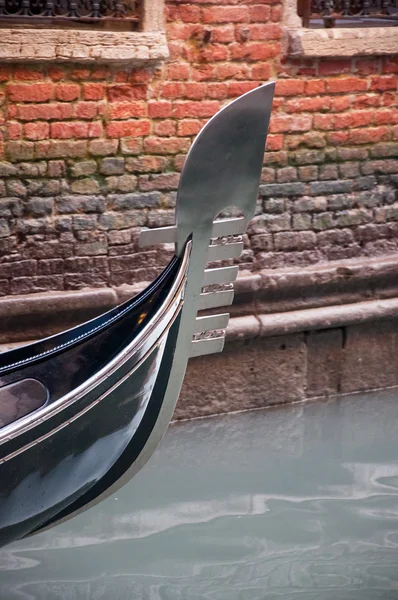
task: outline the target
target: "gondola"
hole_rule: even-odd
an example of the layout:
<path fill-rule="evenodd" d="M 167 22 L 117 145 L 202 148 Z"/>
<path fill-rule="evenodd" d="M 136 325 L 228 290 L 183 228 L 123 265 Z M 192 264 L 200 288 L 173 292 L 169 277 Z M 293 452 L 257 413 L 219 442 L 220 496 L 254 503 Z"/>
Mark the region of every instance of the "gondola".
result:
<path fill-rule="evenodd" d="M 137 472 L 154 452 L 170 421 L 181 387 L 189 357 L 221 351 L 229 315 L 224 313 L 198 316 L 198 311 L 225 306 L 232 302 L 237 266 L 206 268 L 209 262 L 238 258 L 243 248 L 242 236 L 255 210 L 274 88 L 272 83 L 256 88 L 225 107 L 208 122 L 195 139 L 183 167 L 176 203 L 176 226 L 142 231 L 141 246 L 150 246 L 162 243 L 175 243 L 175 256 L 156 280 L 138 296 L 94 319 L 56 335 L 0 354 L 0 545 L 37 533 L 69 518 L 111 494 Z M 227 207 L 235 207 L 241 216 L 216 220 Z"/>

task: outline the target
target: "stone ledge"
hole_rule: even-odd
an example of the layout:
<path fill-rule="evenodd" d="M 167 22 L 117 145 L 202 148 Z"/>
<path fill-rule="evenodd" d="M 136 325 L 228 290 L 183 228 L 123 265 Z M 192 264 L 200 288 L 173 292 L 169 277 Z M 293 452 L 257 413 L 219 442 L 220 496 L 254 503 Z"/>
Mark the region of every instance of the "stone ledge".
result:
<path fill-rule="evenodd" d="M 398 319 L 398 297 L 386 300 L 369 301 L 337 306 L 330 306 L 311 309 L 269 314 L 254 315 L 232 318 L 229 323 L 226 335 L 226 342 L 251 339 L 258 337 L 270 337 L 288 335 L 304 332 L 325 330 L 362 324 L 370 322 L 380 322 L 385 320 Z"/>
<path fill-rule="evenodd" d="M 40 61 L 86 63 L 104 63 L 123 64 L 127 63 L 131 66 L 139 66 L 159 62 L 167 59 L 169 55 L 166 37 L 163 32 L 152 32 L 142 33 L 138 32 L 94 31 L 18 29 L 1 29 L 2 41 L 0 47 L 0 62 L 35 62 Z"/>
<path fill-rule="evenodd" d="M 374 320 L 378 318 L 377 310 L 395 311 L 394 302 L 398 302 L 398 261 L 396 255 L 383 258 L 352 259 L 302 268 L 287 268 L 279 270 L 266 270 L 253 274 L 241 273 L 237 281 L 234 303 L 229 309 L 232 318 L 228 333 L 231 340 L 240 338 L 238 317 L 251 320 L 243 337 L 257 337 L 261 318 L 263 333 L 269 328 L 270 333 L 261 335 L 280 335 L 287 326 L 289 332 L 309 329 L 308 318 L 313 314 L 319 324 L 328 316 L 331 320 L 330 326 L 335 326 L 342 313 L 359 314 L 354 318 L 362 319 L 358 312 L 361 307 L 373 305 Z M 48 336 L 96 316 L 140 292 L 146 285 L 142 283 L 131 286 L 122 286 L 118 288 L 102 288 L 77 291 L 42 293 L 17 296 L 7 296 L 0 298 L 0 344 L 11 343 Z M 311 309 L 322 309 L 329 312 L 310 313 Z M 216 309 L 208 312 L 220 312 Z M 390 318 L 396 314 L 389 313 Z"/>
<path fill-rule="evenodd" d="M 286 52 L 290 56 L 334 58 L 332 57 L 350 57 L 364 55 L 381 55 L 396 54 L 398 47 L 398 27 L 349 28 L 317 29 L 294 28 L 285 27 L 286 41 Z"/>

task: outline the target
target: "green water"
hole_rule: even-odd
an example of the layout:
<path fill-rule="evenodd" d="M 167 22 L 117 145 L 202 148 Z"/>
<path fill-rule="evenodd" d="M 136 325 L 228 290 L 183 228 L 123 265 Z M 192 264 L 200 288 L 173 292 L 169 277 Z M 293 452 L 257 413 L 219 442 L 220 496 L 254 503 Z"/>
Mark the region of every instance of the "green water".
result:
<path fill-rule="evenodd" d="M 203 420 L 172 426 L 154 457 L 141 473 L 115 496 L 73 520 L 40 535 L 0 550 L 0 600 L 262 600 L 398 600 L 398 390 L 381 393 L 348 397 L 323 403 L 315 403 Z"/>

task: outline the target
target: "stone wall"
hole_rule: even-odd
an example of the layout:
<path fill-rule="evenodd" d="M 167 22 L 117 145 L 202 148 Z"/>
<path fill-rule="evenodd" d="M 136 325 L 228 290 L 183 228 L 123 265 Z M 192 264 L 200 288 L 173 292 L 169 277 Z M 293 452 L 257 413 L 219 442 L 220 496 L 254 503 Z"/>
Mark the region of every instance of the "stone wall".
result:
<path fill-rule="evenodd" d="M 268 80 L 278 80 L 256 217 L 250 228 L 241 262 L 244 270 L 277 269 L 356 257 L 395 254 L 398 248 L 398 202 L 396 197 L 398 166 L 397 56 L 336 59 L 290 59 L 286 56 L 281 19 L 282 5 L 276 0 L 192 1 L 188 3 L 170 0 L 167 5 L 169 60 L 154 67 L 127 70 L 108 66 L 87 67 L 44 63 L 31 66 L 14 64 L 0 66 L 1 136 L 0 155 L 0 295 L 9 295 L 133 284 L 152 279 L 171 255 L 167 250 L 138 251 L 137 237 L 140 227 L 173 223 L 175 194 L 185 154 L 199 129 L 224 103 Z"/>

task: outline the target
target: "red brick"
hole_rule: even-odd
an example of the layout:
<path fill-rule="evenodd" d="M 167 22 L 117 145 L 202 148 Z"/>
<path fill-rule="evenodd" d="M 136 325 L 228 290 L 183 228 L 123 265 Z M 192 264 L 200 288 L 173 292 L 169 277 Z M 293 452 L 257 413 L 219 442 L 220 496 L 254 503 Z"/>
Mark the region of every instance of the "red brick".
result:
<path fill-rule="evenodd" d="M 237 40 L 244 42 L 249 40 L 253 41 L 264 40 L 273 40 L 280 39 L 281 35 L 281 29 L 279 25 L 271 24 L 246 24 L 237 27 L 236 32 Z"/>
<path fill-rule="evenodd" d="M 83 80 L 87 80 L 89 79 L 91 74 L 89 69 L 80 68 L 78 69 L 74 69 L 71 74 L 70 76 L 72 79 Z"/>
<path fill-rule="evenodd" d="M 118 148 L 119 142 L 118 140 L 92 140 L 89 144 L 89 152 L 94 156 L 107 156 L 111 154 L 116 154 Z"/>
<path fill-rule="evenodd" d="M 394 127 L 392 129 L 393 138 L 394 140 L 398 140 L 398 126 Z"/>
<path fill-rule="evenodd" d="M 164 173 L 156 175 L 149 175 L 140 176 L 139 181 L 139 189 L 143 191 L 161 190 L 164 191 L 176 190 L 178 187 L 180 177 L 180 173 Z"/>
<path fill-rule="evenodd" d="M 3 66 L 1 67 L 0 68 L 0 81 L 7 81 L 12 78 L 12 70 L 11 66 L 5 67 L 7 66 Z"/>
<path fill-rule="evenodd" d="M 223 25 L 225 26 L 220 26 L 212 28 L 211 37 L 212 42 L 217 43 L 229 43 L 235 41 L 235 29 L 233 25 Z"/>
<path fill-rule="evenodd" d="M 207 81 L 216 78 L 216 69 L 214 65 L 199 65 L 192 68 L 192 80 L 197 81 Z"/>
<path fill-rule="evenodd" d="M 195 100 L 199 100 L 203 99 L 206 95 L 207 85 L 206 83 L 193 82 L 185 83 L 185 97 L 189 99 Z"/>
<path fill-rule="evenodd" d="M 187 4 L 179 6 L 179 11 L 178 9 L 180 19 L 184 22 L 189 23 L 197 23 L 200 19 L 200 8 L 197 6 L 192 6 Z"/>
<path fill-rule="evenodd" d="M 365 108 L 371 106 L 379 106 L 380 104 L 380 95 L 378 94 L 367 94 L 365 95 L 356 95 L 353 99 L 353 104 L 354 108 Z"/>
<path fill-rule="evenodd" d="M 216 44 L 209 44 L 200 49 L 198 57 L 199 61 L 207 62 L 222 61 L 228 60 L 229 56 L 228 51 L 228 47 L 224 45 Z"/>
<path fill-rule="evenodd" d="M 105 98 L 106 90 L 106 86 L 101 83 L 84 83 L 83 86 L 83 96 L 84 100 L 91 100 L 89 101 L 101 100 Z"/>
<path fill-rule="evenodd" d="M 168 47 L 170 55 L 170 60 L 173 61 L 180 59 L 183 56 L 185 47 L 182 41 L 176 40 L 170 40 L 168 43 Z"/>
<path fill-rule="evenodd" d="M 390 73 L 398 73 L 398 56 L 396 57 L 389 57 L 384 59 L 382 69 L 383 73 L 387 74 Z"/>
<path fill-rule="evenodd" d="M 93 122 L 84 122 L 74 121 L 72 122 L 55 122 L 51 124 L 51 137 L 57 139 L 86 138 L 99 137 L 102 133 L 102 124 Z"/>
<path fill-rule="evenodd" d="M 284 136 L 279 134 L 275 135 L 269 134 L 267 137 L 266 149 L 269 151 L 277 151 L 282 150 L 283 146 Z"/>
<path fill-rule="evenodd" d="M 250 22 L 265 22 L 269 20 L 271 12 L 270 6 L 264 5 L 255 5 L 249 7 Z"/>
<path fill-rule="evenodd" d="M 65 73 L 64 70 L 61 69 L 57 67 L 50 67 L 48 70 L 48 74 L 51 79 L 55 82 L 61 81 L 64 77 Z"/>
<path fill-rule="evenodd" d="M 162 85 L 161 96 L 165 98 L 171 98 L 171 99 L 184 97 L 185 93 L 185 84 L 180 82 L 169 82 Z"/>
<path fill-rule="evenodd" d="M 28 123 L 24 125 L 24 131 L 26 139 L 35 140 L 40 140 L 49 138 L 50 125 L 46 122 L 38 122 L 40 121 L 32 123 Z"/>
<path fill-rule="evenodd" d="M 200 102 L 190 101 L 180 102 L 176 102 L 173 107 L 172 114 L 173 117 L 178 119 L 188 117 L 211 117 L 218 111 L 220 106 L 218 101 L 210 100 Z"/>
<path fill-rule="evenodd" d="M 333 146 L 334 145 L 338 146 L 347 144 L 349 139 L 349 132 L 345 131 L 340 131 L 338 132 L 334 132 L 327 134 L 328 143 Z"/>
<path fill-rule="evenodd" d="M 334 128 L 334 123 L 335 117 L 334 115 L 324 114 L 319 114 L 314 116 L 314 120 L 313 124 L 315 129 L 328 130 L 330 130 Z"/>
<path fill-rule="evenodd" d="M 101 137 L 103 134 L 103 127 L 102 123 L 97 121 L 98 122 L 93 122 L 89 123 L 88 133 L 88 137 L 91 138 Z"/>
<path fill-rule="evenodd" d="M 351 143 L 356 144 L 367 144 L 385 140 L 389 138 L 389 129 L 386 127 L 380 127 L 376 128 L 360 129 L 349 131 L 349 139 Z"/>
<path fill-rule="evenodd" d="M 257 61 L 263 61 L 276 56 L 280 53 L 280 43 L 267 44 L 258 42 L 249 42 L 245 44 L 236 43 L 229 46 L 232 60 L 239 60 L 241 59 Z"/>
<path fill-rule="evenodd" d="M 135 173 L 139 173 L 158 172 L 164 171 L 168 166 L 168 160 L 166 157 L 154 156 L 150 156 L 141 156 L 136 158 L 132 158 L 128 159 L 128 166 L 131 171 Z"/>
<path fill-rule="evenodd" d="M 150 121 L 137 120 L 135 121 L 114 121 L 109 123 L 106 127 L 106 132 L 108 136 L 112 138 L 129 137 L 134 137 L 145 136 L 150 134 Z"/>
<path fill-rule="evenodd" d="M 34 69 L 29 69 L 25 67 L 16 67 L 14 71 L 14 79 L 20 81 L 38 81 L 43 80 L 44 76 L 42 71 L 32 70 Z"/>
<path fill-rule="evenodd" d="M 169 136 L 167 137 L 174 136 L 176 133 L 176 122 L 172 120 L 163 120 L 154 124 L 154 134 L 158 136 Z"/>
<path fill-rule="evenodd" d="M 322 94 L 325 90 L 325 82 L 322 80 L 310 80 L 305 82 L 305 94 L 310 95 L 315 95 Z"/>
<path fill-rule="evenodd" d="M 169 40 L 178 40 L 185 41 L 191 38 L 201 39 L 203 36 L 204 29 L 203 25 L 190 24 L 182 23 L 173 23 L 167 26 L 167 36 Z"/>
<path fill-rule="evenodd" d="M 374 111 L 353 111 L 348 113 L 339 115 L 335 117 L 335 127 L 339 129 L 342 128 L 355 128 L 365 126 L 371 124 L 373 120 Z"/>
<path fill-rule="evenodd" d="M 202 18 L 204 23 L 221 23 L 244 22 L 248 22 L 249 18 L 249 12 L 247 7 L 233 6 L 213 6 L 215 7 L 204 8 L 202 12 Z"/>
<path fill-rule="evenodd" d="M 52 103 L 43 105 L 38 104 L 24 105 L 19 105 L 17 108 L 18 117 L 24 121 L 47 120 L 57 119 L 57 120 L 73 118 L 73 104 L 62 104 Z"/>
<path fill-rule="evenodd" d="M 233 78 L 233 79 L 242 80 L 242 79 L 246 80 L 250 78 L 250 69 L 248 65 L 242 65 L 230 63 L 225 64 L 219 65 L 218 64 L 216 74 L 217 80 L 221 80 Z"/>
<path fill-rule="evenodd" d="M 192 140 L 185 138 L 169 138 L 147 137 L 144 142 L 144 148 L 145 152 L 164 155 L 171 154 L 176 154 L 180 152 L 186 152 L 189 148 Z"/>
<path fill-rule="evenodd" d="M 56 99 L 62 101 L 71 101 L 75 100 L 79 97 L 80 93 L 80 87 L 76 84 L 65 83 L 57 85 L 55 91 Z"/>
<path fill-rule="evenodd" d="M 94 102 L 79 102 L 75 104 L 75 113 L 77 118 L 86 119 L 92 119 L 97 116 L 98 108 L 98 104 Z"/>
<path fill-rule="evenodd" d="M 338 59 L 334 60 L 324 60 L 319 62 L 318 71 L 320 76 L 336 74 L 337 75 L 345 73 L 350 73 L 352 69 L 352 63 L 351 59 Z"/>
<path fill-rule="evenodd" d="M 148 111 L 149 117 L 156 118 L 166 118 L 171 116 L 172 112 L 172 103 L 167 101 L 149 101 L 148 106 Z"/>
<path fill-rule="evenodd" d="M 381 95 L 381 101 L 383 106 L 397 106 L 397 102 L 395 93 L 391 92 L 386 92 Z"/>
<path fill-rule="evenodd" d="M 330 97 L 329 102 L 330 100 L 330 110 L 334 112 L 341 112 L 351 107 L 351 97 L 349 96 L 340 96 L 338 97 Z"/>
<path fill-rule="evenodd" d="M 271 75 L 271 68 L 269 63 L 257 63 L 253 65 L 252 70 L 252 78 L 263 82 L 269 79 Z"/>
<path fill-rule="evenodd" d="M 54 91 L 54 85 L 50 83 L 17 84 L 11 83 L 7 85 L 7 90 L 10 100 L 14 102 L 45 102 L 52 99 Z"/>
<path fill-rule="evenodd" d="M 355 70 L 358 74 L 363 75 L 367 75 L 379 72 L 380 64 L 380 60 L 377 56 L 373 58 L 368 58 L 356 59 L 355 64 Z"/>
<path fill-rule="evenodd" d="M 233 81 L 228 83 L 228 97 L 237 97 L 245 93 L 254 89 L 258 86 L 257 82 L 251 81 Z"/>
<path fill-rule="evenodd" d="M 227 98 L 228 94 L 228 84 L 224 82 L 222 83 L 211 83 L 207 84 L 207 94 L 208 98 L 215 99 L 223 99 Z"/>
<path fill-rule="evenodd" d="M 378 90 L 376 91 L 397 90 L 398 78 L 394 75 L 389 76 L 377 76 L 371 77 L 371 81 L 370 88 L 373 91 Z"/>
<path fill-rule="evenodd" d="M 270 127 L 270 132 L 275 133 L 280 133 L 294 131 L 307 131 L 311 129 L 312 125 L 312 116 L 307 115 L 293 116 L 282 116 L 278 115 L 271 118 Z"/>
<path fill-rule="evenodd" d="M 364 79 L 360 79 L 353 77 L 348 77 L 346 78 L 339 78 L 327 80 L 327 88 L 328 92 L 335 93 L 352 93 L 356 91 L 363 91 L 367 90 L 368 85 L 368 81 Z"/>
<path fill-rule="evenodd" d="M 307 147 L 314 148 L 322 148 L 326 146 L 326 142 L 324 134 L 322 134 L 316 131 L 310 131 L 302 136 L 302 141 Z"/>
<path fill-rule="evenodd" d="M 316 111 L 327 110 L 330 105 L 330 99 L 322 97 L 304 97 L 287 101 L 285 107 L 285 111 L 289 113 L 298 113 L 308 111 Z"/>
<path fill-rule="evenodd" d="M 137 101 L 138 102 L 122 102 L 110 103 L 108 106 L 108 112 L 109 118 L 113 120 L 118 119 L 125 119 L 141 117 L 145 117 L 147 113 L 147 108 L 146 103 Z"/>
<path fill-rule="evenodd" d="M 115 85 L 108 88 L 108 97 L 110 102 L 117 101 L 140 100 L 145 100 L 147 95 L 147 86 L 143 85 Z"/>
<path fill-rule="evenodd" d="M 383 110 L 374 112 L 374 125 L 394 124 L 398 123 L 398 110 Z"/>
<path fill-rule="evenodd" d="M 271 19 L 273 22 L 280 23 L 282 20 L 282 8 L 279 4 L 279 6 L 272 6 L 271 9 Z"/>
<path fill-rule="evenodd" d="M 167 66 L 167 75 L 168 79 L 173 80 L 181 81 L 182 80 L 189 79 L 190 73 L 190 66 L 185 63 L 174 63 Z"/>
<path fill-rule="evenodd" d="M 194 119 L 185 119 L 177 122 L 177 132 L 178 136 L 186 136 L 195 135 L 201 130 L 202 126 L 201 121 Z"/>
<path fill-rule="evenodd" d="M 22 132 L 22 127 L 20 123 L 11 121 L 7 123 L 7 131 L 6 135 L 8 140 L 16 140 L 21 138 Z"/>

